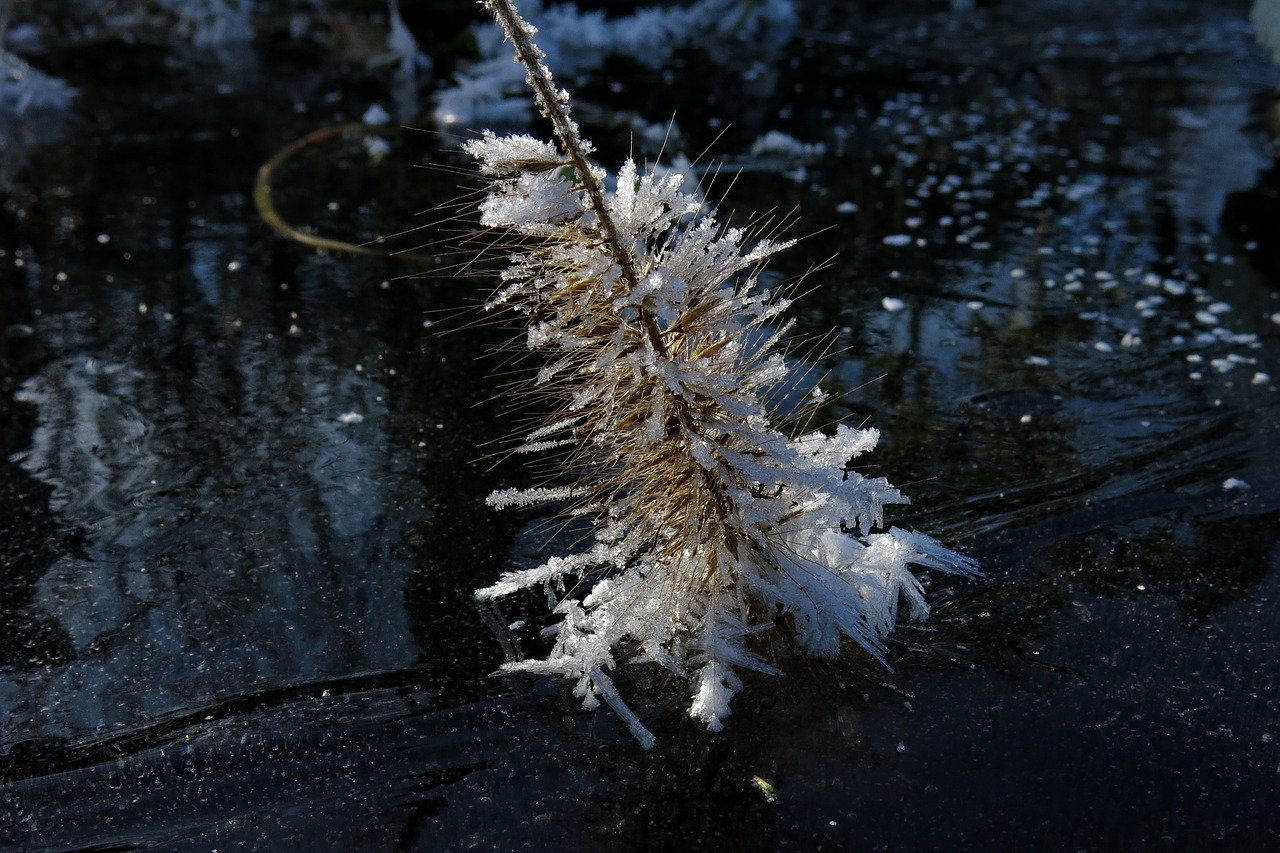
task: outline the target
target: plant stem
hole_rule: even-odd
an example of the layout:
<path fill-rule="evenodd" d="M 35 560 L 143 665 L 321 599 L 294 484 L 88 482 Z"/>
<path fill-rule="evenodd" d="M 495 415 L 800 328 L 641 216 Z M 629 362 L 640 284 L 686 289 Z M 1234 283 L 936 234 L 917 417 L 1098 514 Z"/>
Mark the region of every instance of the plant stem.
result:
<path fill-rule="evenodd" d="M 273 200 L 272 180 L 281 167 L 301 150 L 331 139 L 351 135 L 387 135 L 392 129 L 381 129 L 359 122 L 328 126 L 311 132 L 285 146 L 259 168 L 252 193 L 254 204 L 264 223 L 286 238 L 320 250 L 337 251 L 387 258 L 428 267 L 434 261 L 433 257 L 414 252 L 392 252 L 307 233 L 291 226 L 278 211 Z"/>
<path fill-rule="evenodd" d="M 615 224 L 604 201 L 604 193 L 588 161 L 589 146 L 583 141 L 576 124 L 570 116 L 567 93 L 558 92 L 550 71 L 544 63 L 545 55 L 532 39 L 537 30 L 521 17 L 511 0 L 482 0 L 485 6 L 495 18 L 513 44 L 517 60 L 525 67 L 527 79 L 542 113 L 551 121 L 554 134 L 575 167 L 605 233 L 605 238 L 628 292 L 632 291 L 639 285 L 639 277 L 630 249 L 622 244 Z M 665 359 L 669 355 L 663 335 L 651 313 L 641 307 L 638 314 L 653 350 Z"/>

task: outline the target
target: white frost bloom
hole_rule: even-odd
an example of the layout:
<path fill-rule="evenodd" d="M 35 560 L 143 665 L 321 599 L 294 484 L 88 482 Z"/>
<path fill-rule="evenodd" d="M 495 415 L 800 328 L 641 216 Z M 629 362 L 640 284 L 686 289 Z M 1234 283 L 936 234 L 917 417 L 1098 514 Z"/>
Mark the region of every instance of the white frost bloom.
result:
<path fill-rule="evenodd" d="M 847 427 L 790 438 L 772 426 L 763 400 L 789 373 L 775 346 L 790 326 L 776 321 L 788 302 L 773 299 L 756 278 L 763 261 L 791 244 L 756 239 L 717 224 L 675 174 L 642 175 L 630 160 L 618 171 L 615 190 L 607 192 L 604 171 L 588 161 L 565 94 L 555 89 L 527 26 L 507 0 L 487 0 L 525 62 L 540 105 L 553 122 L 559 144 L 487 134 L 465 146 L 494 184 L 481 206 L 482 222 L 523 236 L 490 306 L 506 305 L 529 317 L 528 345 L 553 356 L 537 382 L 563 401 L 550 423 L 525 437 L 525 447 L 574 446 L 568 481 L 555 487 L 496 492 L 489 500 L 495 507 L 567 501 L 570 514 L 594 520 L 594 541 L 579 553 L 554 557 L 535 569 L 509 573 L 476 595 L 484 601 L 532 586 L 559 597 L 555 645 L 546 659 L 510 662 L 507 669 L 568 676 L 588 707 L 604 698 L 646 746 L 654 740 L 616 691 L 609 672 L 625 659 L 655 663 L 690 681 L 691 715 L 716 731 L 730 712 L 729 701 L 741 688 L 740 669 L 773 670 L 750 649 L 749 638 L 761 630 L 782 629 L 810 654 L 833 657 L 847 637 L 881 660 L 901 602 L 914 617 L 928 612 L 920 586 L 908 565 L 972 574 L 977 565 L 923 535 L 885 526 L 884 507 L 908 501 L 884 478 L 864 478 L 847 465 L 876 446 L 878 432 Z"/>

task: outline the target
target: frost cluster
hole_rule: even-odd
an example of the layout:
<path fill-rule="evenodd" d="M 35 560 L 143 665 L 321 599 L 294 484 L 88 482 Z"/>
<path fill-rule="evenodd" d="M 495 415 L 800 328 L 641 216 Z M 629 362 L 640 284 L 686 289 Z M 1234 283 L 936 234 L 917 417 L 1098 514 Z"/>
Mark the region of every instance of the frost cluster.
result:
<path fill-rule="evenodd" d="M 568 479 L 536 489 L 498 491 L 489 500 L 495 507 L 561 501 L 569 514 L 593 521 L 594 540 L 577 554 L 553 557 L 537 568 L 511 572 L 476 594 L 483 601 L 531 587 L 545 589 L 560 620 L 547 658 L 510 662 L 507 669 L 567 676 L 589 708 L 603 699 L 624 718 L 642 744 L 653 738 L 619 696 L 610 673 L 621 661 L 654 662 L 689 681 L 691 715 L 718 731 L 745 670 L 773 671 L 751 647 L 751 635 L 773 628 L 788 632 L 802 649 L 816 656 L 834 656 L 845 636 L 881 660 L 901 602 L 913 617 L 928 612 L 920 585 L 908 565 L 972 574 L 977 565 L 919 533 L 885 527 L 884 507 L 908 502 L 886 479 L 860 476 L 849 462 L 876 447 L 878 431 L 846 427 L 789 437 L 771 425 L 763 400 L 789 373 L 777 344 L 790 326 L 778 318 L 789 304 L 760 288 L 760 264 L 790 243 L 751 239 L 744 231 L 719 225 L 677 173 L 644 174 L 628 159 L 608 192 L 605 171 L 592 164 L 586 177 L 565 150 L 533 137 L 486 135 L 464 145 L 493 183 L 481 207 L 482 224 L 524 237 L 489 307 L 508 306 L 527 316 L 527 345 L 550 355 L 536 382 L 563 402 L 548 425 L 529 434 L 522 450 L 564 452 Z"/>

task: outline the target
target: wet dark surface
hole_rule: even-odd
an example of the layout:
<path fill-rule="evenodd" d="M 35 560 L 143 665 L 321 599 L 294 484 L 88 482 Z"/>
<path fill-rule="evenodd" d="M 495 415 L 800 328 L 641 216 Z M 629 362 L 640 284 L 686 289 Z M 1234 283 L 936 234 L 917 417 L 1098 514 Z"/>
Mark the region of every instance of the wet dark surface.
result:
<path fill-rule="evenodd" d="M 749 681 L 723 734 L 702 733 L 644 672 L 628 688 L 661 742 L 645 754 L 605 712 L 583 713 L 557 684 L 491 678 L 503 651 L 469 597 L 531 544 L 520 517 L 491 513 L 483 496 L 524 476 L 516 466 L 479 458 L 512 427 L 499 392 L 513 366 L 484 354 L 508 333 L 473 309 L 492 279 L 376 258 L 319 254 L 276 237 L 256 216 L 250 195 L 255 170 L 283 145 L 322 126 L 356 119 L 380 94 L 375 81 L 334 61 L 268 41 L 223 62 L 163 46 L 110 44 L 49 55 L 42 66 L 82 91 L 61 136 L 6 154 L 0 251 L 0 846 L 26 850 L 670 849 L 713 842 L 725 849 L 1271 850 L 1280 848 L 1280 405 L 1280 168 L 1264 128 L 1279 71 L 1267 64 L 1238 4 L 1042 2 L 949 13 L 926 6 L 856 18 L 832 8 L 803 8 L 790 45 L 743 71 L 694 51 L 678 54 L 674 92 L 625 59 L 577 86 L 598 109 L 589 131 L 610 163 L 634 144 L 609 118 L 618 106 L 660 123 L 676 112 L 684 146 L 742 170 L 723 209 L 737 219 L 796 210 L 788 233 L 809 236 L 774 266 L 780 281 L 836 258 L 800 284 L 797 358 L 807 353 L 833 399 L 824 415 L 881 428 L 882 446 L 866 461 L 915 500 L 894 522 L 928 531 L 983 561 L 983 580 L 930 582 L 933 618 L 898 631 L 888 673 L 852 651 L 836 662 L 809 662 L 772 649 L 787 676 Z M 355 242 L 423 226 L 383 245 L 398 251 L 456 236 L 428 210 L 475 186 L 435 134 L 403 131 L 376 163 L 358 136 L 317 142 L 276 175 L 276 202 L 288 221 Z M 808 161 L 745 152 L 769 129 L 826 147 Z M 507 618 L 540 619 L 539 601 L 510 603 Z"/>

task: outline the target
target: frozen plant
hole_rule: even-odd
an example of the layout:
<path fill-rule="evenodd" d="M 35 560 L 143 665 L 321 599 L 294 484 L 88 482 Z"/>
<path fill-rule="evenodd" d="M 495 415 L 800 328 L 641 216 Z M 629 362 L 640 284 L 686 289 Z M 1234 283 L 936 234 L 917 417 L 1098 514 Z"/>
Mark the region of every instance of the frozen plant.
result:
<path fill-rule="evenodd" d="M 909 563 L 968 575 L 977 565 L 921 534 L 884 526 L 884 506 L 907 501 L 886 479 L 861 477 L 848 462 L 876 446 L 877 431 L 845 427 L 790 438 L 771 426 L 763 399 L 789 372 L 777 344 L 790 325 L 776 323 L 789 302 L 771 297 L 757 282 L 761 263 L 791 243 L 749 239 L 741 230 L 719 225 L 696 197 L 681 192 L 682 175 L 641 175 L 633 161 L 623 163 L 612 191 L 572 118 L 568 93 L 556 88 L 529 26 L 509 0 L 485 0 L 523 63 L 536 102 L 553 126 L 557 145 L 526 136 L 485 136 L 464 145 L 493 183 L 481 207 L 482 224 L 519 235 L 519 246 L 489 307 L 508 306 L 528 317 L 527 345 L 552 354 L 535 382 L 560 396 L 561 410 L 528 436 L 520 450 L 565 452 L 572 478 L 560 485 L 495 492 L 488 500 L 495 508 L 563 501 L 567 513 L 593 522 L 593 542 L 579 553 L 552 557 L 536 568 L 507 573 L 476 596 L 485 601 L 529 587 L 546 589 L 560 618 L 548 658 L 509 662 L 506 669 L 570 677 L 588 708 L 605 699 L 646 747 L 654 739 L 619 695 L 610 673 L 622 660 L 657 663 L 689 681 L 691 715 L 719 731 L 743 669 L 774 671 L 750 646 L 751 635 L 770 629 L 787 631 L 811 655 L 834 656 L 846 636 L 881 660 L 901 600 L 914 617 L 928 610 Z"/>

